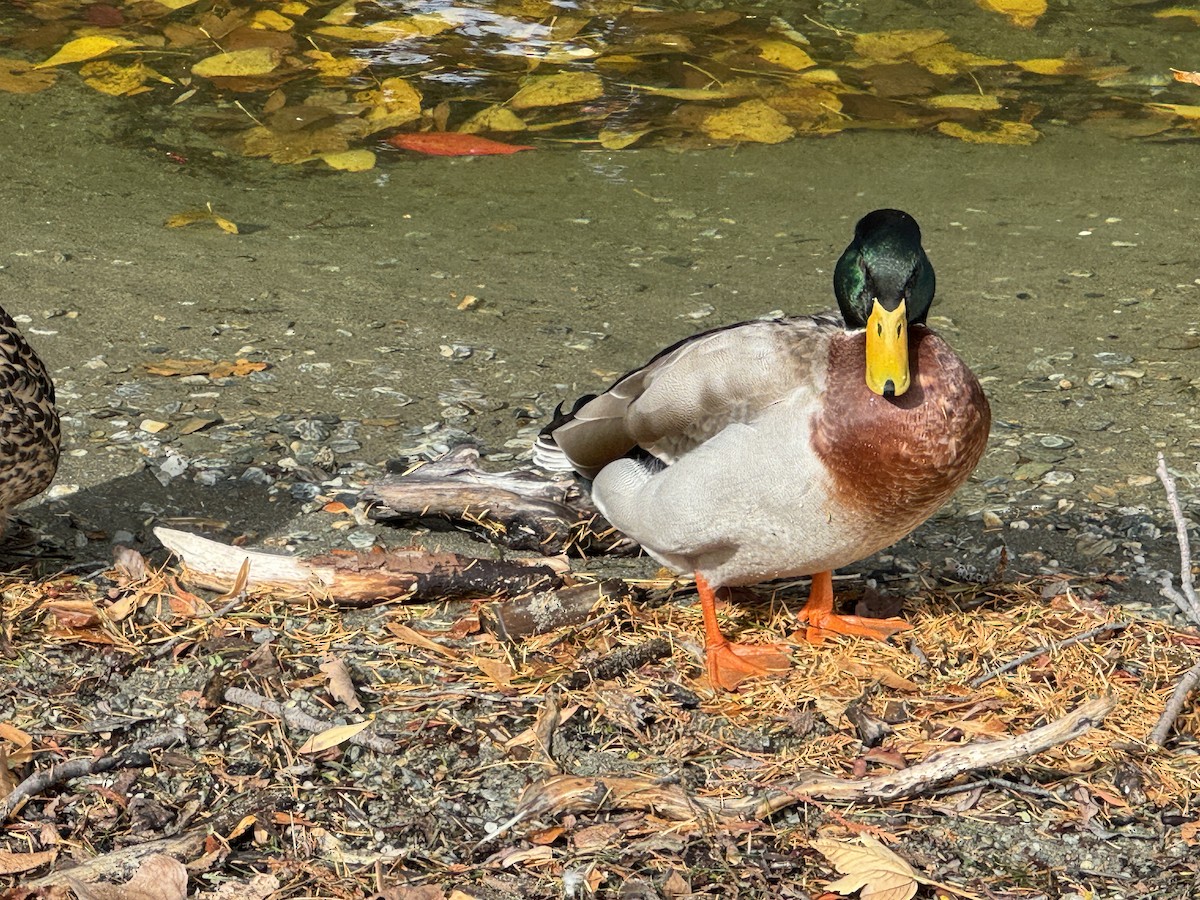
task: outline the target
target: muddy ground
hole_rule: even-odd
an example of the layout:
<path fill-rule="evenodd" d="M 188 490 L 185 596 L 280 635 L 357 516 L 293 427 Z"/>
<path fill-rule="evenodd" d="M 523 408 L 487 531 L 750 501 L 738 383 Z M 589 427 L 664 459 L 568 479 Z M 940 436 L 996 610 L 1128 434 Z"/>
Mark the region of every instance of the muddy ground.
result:
<path fill-rule="evenodd" d="M 517 827 L 500 842 L 477 843 L 514 811 L 522 790 L 553 766 L 572 775 L 648 772 L 700 791 L 728 791 L 732 771 L 761 786 L 801 762 L 848 773 L 866 750 L 854 728 L 820 702 L 868 693 L 882 710 L 878 670 L 832 672 L 812 655 L 780 692 L 732 702 L 706 691 L 692 655 L 698 626 L 683 590 L 648 607 L 624 606 L 603 625 L 506 650 L 472 627 L 469 604 L 425 604 L 340 614 L 329 602 L 256 601 L 155 659 L 152 644 L 193 623 L 171 587 L 125 622 L 67 632 L 29 576 L 71 572 L 56 590 L 102 605 L 142 587 L 107 580 L 114 542 L 166 561 L 149 529 L 166 523 L 289 553 L 419 543 L 489 555 L 495 551 L 449 529 L 394 529 L 323 510 L 388 469 L 472 439 L 493 467 L 516 465 L 557 402 L 595 388 L 691 331 L 772 311 L 809 312 L 829 307 L 831 268 L 859 214 L 879 206 L 902 206 L 920 219 L 940 283 L 935 322 L 986 382 L 996 419 L 989 452 L 969 487 L 907 542 L 857 569 L 904 598 L 932 672 L 906 652 L 839 646 L 831 659 L 870 659 L 934 690 L 948 717 L 947 680 L 1108 618 L 1172 619 L 1155 574 L 1179 569 L 1173 531 L 1153 470 L 1160 449 L 1180 476 L 1184 503 L 1195 503 L 1199 268 L 1195 248 L 1200 177 L 1186 146 L 1136 143 L 1065 130 L 1030 148 L 976 147 L 925 137 L 868 133 L 711 153 L 534 153 L 501 159 L 393 161 L 360 176 L 294 170 L 215 157 L 188 133 L 125 125 L 63 92 L 0 99 L 0 303 L 19 320 L 57 380 L 66 451 L 54 490 L 23 509 L 6 551 L 23 576 L 7 593 L 0 718 L 36 738 L 34 765 L 118 749 L 174 726 L 187 737 L 146 766 L 46 791 L 8 821 L 4 850 L 58 850 L 53 867 L 211 825 L 229 841 L 193 869 L 193 889 L 272 870 L 282 896 L 353 896 L 405 884 L 473 896 L 817 897 L 834 872 L 808 842 L 818 827 L 853 820 L 904 836 L 895 849 L 921 872 L 979 896 L 1194 896 L 1196 711 L 1180 719 L 1172 781 L 1113 746 L 1145 734 L 1110 735 L 1083 763 L 1073 756 L 986 774 L 973 805 L 803 806 L 762 824 L 670 823 L 643 812 L 586 812 Z M 344 658 L 393 754 L 347 748 L 298 757 L 307 732 L 223 702 L 221 688 L 238 683 L 333 721 L 360 720 L 329 696 L 317 666 L 326 650 Z M 578 708 L 555 733 L 549 764 L 511 743 L 544 712 L 549 686 L 599 653 L 666 634 L 673 654 L 625 681 L 587 687 L 558 701 Z M 1128 647 L 1112 645 L 1095 659 L 1051 658 L 1038 671 L 1062 693 L 971 696 L 1013 731 L 1035 726 L 1116 677 Z M 951 654 L 943 632 L 983 622 L 957 604 L 964 581 L 995 598 L 985 621 L 1012 625 L 1013 643 Z M 1196 649 L 1182 633 L 1145 623 L 1143 646 L 1161 642 L 1167 663 L 1145 686 L 1147 708 L 1159 704 Z M 221 378 L 151 375 L 145 364 L 192 358 L 266 362 L 264 371 Z M 1074 575 L 1087 610 L 1021 639 L 1022 605 L 1060 600 Z M 386 627 L 412 612 L 458 655 L 448 663 Z M 237 237 L 213 227 L 164 228 L 167 216 L 207 204 L 242 227 Z M 737 623 L 785 630 L 798 588 Z M 580 571 L 653 576 L 646 563 L 589 559 Z M 1092 683 L 1065 677 L 1061 665 L 1094 667 Z M 469 663 L 477 654 L 506 662 L 508 674 Z M 1122 764 L 1138 770 L 1138 791 L 1123 789 Z M 231 812 L 256 815 L 258 825 L 238 832 Z M 909 736 L 913 760 L 937 748 Z"/>

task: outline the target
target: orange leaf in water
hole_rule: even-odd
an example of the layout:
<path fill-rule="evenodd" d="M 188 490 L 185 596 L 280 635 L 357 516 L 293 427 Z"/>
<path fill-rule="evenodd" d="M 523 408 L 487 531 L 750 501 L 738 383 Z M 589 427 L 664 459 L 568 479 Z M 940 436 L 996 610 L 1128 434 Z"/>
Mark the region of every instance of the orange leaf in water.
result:
<path fill-rule="evenodd" d="M 1200 72 L 1192 71 L 1187 71 L 1171 69 L 1175 80 L 1182 82 L 1200 85 Z"/>
<path fill-rule="evenodd" d="M 388 143 L 398 148 L 428 155 L 445 156 L 464 156 L 510 154 L 534 148 L 527 145 L 508 144 L 469 134 L 450 132 L 427 132 L 423 133 L 399 133 L 387 139 Z"/>

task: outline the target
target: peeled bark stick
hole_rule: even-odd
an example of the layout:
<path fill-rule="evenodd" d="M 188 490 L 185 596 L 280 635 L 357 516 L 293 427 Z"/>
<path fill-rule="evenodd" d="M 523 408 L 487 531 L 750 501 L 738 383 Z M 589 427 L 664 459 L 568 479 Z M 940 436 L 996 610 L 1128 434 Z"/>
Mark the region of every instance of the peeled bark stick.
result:
<path fill-rule="evenodd" d="M 1189 694 L 1200 682 L 1200 662 L 1182 676 L 1173 691 L 1161 716 L 1147 739 L 1149 743 L 1161 746 L 1165 744 L 1175 720 L 1181 712 Z"/>
<path fill-rule="evenodd" d="M 609 579 L 598 583 L 582 584 L 555 590 L 536 591 L 515 598 L 492 602 L 480 609 L 481 622 L 494 635 L 502 640 L 513 641 L 554 630 L 561 627 L 585 622 L 598 604 L 630 596 L 628 585 L 618 579 Z"/>
<path fill-rule="evenodd" d="M 1161 594 L 1174 602 L 1184 615 L 1194 624 L 1200 625 L 1200 601 L 1195 590 L 1192 567 L 1187 521 L 1184 516 L 1174 480 L 1167 467 L 1164 455 L 1160 452 L 1157 457 L 1156 473 L 1163 485 L 1176 530 L 1177 541 L 1180 553 L 1180 585 L 1182 593 L 1172 585 L 1169 577 L 1163 576 Z"/>
<path fill-rule="evenodd" d="M 260 711 L 278 717 L 291 727 L 312 733 L 321 733 L 333 727 L 333 723 L 310 715 L 290 704 L 282 703 L 241 688 L 229 687 L 224 691 L 224 699 L 228 702 Z M 395 742 L 365 730 L 347 739 L 348 743 L 357 744 L 378 753 L 391 755 L 398 753 L 399 747 Z"/>
<path fill-rule="evenodd" d="M 575 477 L 555 477 L 528 470 L 488 472 L 479 467 L 479 451 L 466 445 L 453 450 L 438 459 L 402 475 L 389 476 L 367 486 L 361 499 L 378 503 L 371 511 L 372 517 L 382 521 L 440 518 L 463 524 L 490 541 L 514 549 L 535 550 L 549 555 L 577 545 L 607 553 L 633 550 L 636 545 L 613 530 L 601 518 Z"/>
<path fill-rule="evenodd" d="M 1116 703 L 1112 696 L 1090 700 L 1060 718 L 1024 734 L 999 740 L 980 741 L 943 750 L 908 768 L 865 778 L 847 779 L 816 773 L 802 773 L 799 777 L 740 798 L 718 799 L 692 796 L 681 784 L 644 777 L 603 777 L 557 776 L 532 784 L 521 797 L 515 816 L 488 837 L 489 841 L 524 820 L 601 810 L 652 810 L 662 817 L 682 821 L 706 817 L 717 820 L 763 819 L 784 808 L 809 800 L 882 803 L 917 796 L 962 774 L 1019 760 L 1078 738 L 1102 721 Z"/>
<path fill-rule="evenodd" d="M 183 561 L 182 580 L 212 590 L 227 591 L 236 583 L 243 565 L 249 560 L 245 591 L 268 591 L 287 596 L 326 595 L 345 606 L 362 606 L 400 597 L 415 601 L 522 592 L 561 585 L 560 576 L 549 566 L 534 566 L 417 549 L 303 559 L 230 546 L 189 533 L 161 527 L 153 529 L 160 542 Z"/>

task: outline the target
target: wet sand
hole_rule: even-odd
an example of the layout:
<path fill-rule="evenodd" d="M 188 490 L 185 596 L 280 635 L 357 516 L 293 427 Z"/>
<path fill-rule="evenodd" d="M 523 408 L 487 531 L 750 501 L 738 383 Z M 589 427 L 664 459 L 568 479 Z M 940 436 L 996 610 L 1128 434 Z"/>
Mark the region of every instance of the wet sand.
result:
<path fill-rule="evenodd" d="M 1031 147 L 973 146 L 938 137 L 869 132 L 704 153 L 549 151 L 479 159 L 418 159 L 395 153 L 373 172 L 352 175 L 188 154 L 185 140 L 118 134 L 93 97 L 81 105 L 62 89 L 33 97 L 0 96 L 0 303 L 16 317 L 55 375 L 64 419 L 65 453 L 53 496 L 22 510 L 67 557 L 105 559 L 114 537 L 152 548 L 149 525 L 181 516 L 214 519 L 260 543 L 360 546 L 375 536 L 397 543 L 388 529 L 325 529 L 289 459 L 351 487 L 392 460 L 456 435 L 440 427 L 424 442 L 417 429 L 449 423 L 508 465 L 558 401 L 594 389 L 690 332 L 778 310 L 803 314 L 831 306 L 831 269 L 859 215 L 880 205 L 905 208 L 920 220 L 939 286 L 933 321 L 983 378 L 996 420 L 989 450 L 974 480 L 927 530 L 966 537 L 990 553 L 1009 540 L 1024 550 L 1029 570 L 1056 561 L 1065 568 L 1149 570 L 1177 558 L 1153 463 L 1160 448 L 1179 472 L 1196 477 L 1196 363 L 1198 357 L 1200 176 L 1189 145 L 1117 141 L 1092 132 L 1063 129 Z M 189 381 L 147 374 L 143 363 L 190 357 L 263 360 L 270 368 L 255 376 Z M 167 229 L 168 216 L 207 204 L 243 228 L 237 237 L 206 225 Z M 1096 549 L 1085 540 L 1088 521 L 1106 543 Z M 140 429 L 145 419 L 168 424 L 155 434 Z"/>

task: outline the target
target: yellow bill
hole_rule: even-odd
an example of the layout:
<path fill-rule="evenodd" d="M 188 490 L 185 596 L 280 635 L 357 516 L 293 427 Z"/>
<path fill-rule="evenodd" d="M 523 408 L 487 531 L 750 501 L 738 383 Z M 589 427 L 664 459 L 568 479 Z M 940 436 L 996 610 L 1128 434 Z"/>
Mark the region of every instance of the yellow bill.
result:
<path fill-rule="evenodd" d="M 871 391 L 882 396 L 900 396 L 910 387 L 907 331 L 906 302 L 902 299 L 895 310 L 887 311 L 877 299 L 867 322 L 866 333 L 866 383 Z"/>

